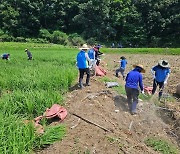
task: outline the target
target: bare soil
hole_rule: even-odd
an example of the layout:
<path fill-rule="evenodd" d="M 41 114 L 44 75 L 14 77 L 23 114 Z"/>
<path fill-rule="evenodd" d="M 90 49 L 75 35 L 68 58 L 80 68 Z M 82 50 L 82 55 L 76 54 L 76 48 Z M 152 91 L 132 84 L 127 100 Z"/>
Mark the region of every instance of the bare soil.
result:
<path fill-rule="evenodd" d="M 138 104 L 138 115 L 131 115 L 128 111 L 128 109 L 125 95 L 119 94 L 111 88 L 106 88 L 105 84 L 100 79 L 103 77 L 91 77 L 91 86 L 88 86 L 81 90 L 78 88 L 77 84 L 72 87 L 67 95 L 66 104 L 65 106 L 69 113 L 67 117 L 63 122 L 67 127 L 67 133 L 63 140 L 55 143 L 47 148 L 36 153 L 43 154 L 94 154 L 136 154 L 154 154 L 158 153 L 151 148 L 146 146 L 144 142 L 146 138 L 155 136 L 168 141 L 178 147 L 180 143 L 180 131 L 180 122 L 179 118 L 180 112 L 180 101 L 175 99 L 166 101 L 165 107 L 174 111 L 167 111 L 165 110 L 161 111 L 156 108 L 153 101 L 144 101 L 140 100 Z M 113 60 L 119 60 L 119 56 L 124 56 L 127 58 L 128 62 L 126 73 L 132 69 L 132 65 L 136 63 L 140 63 L 144 65 L 146 72 L 144 75 L 144 84 L 147 86 L 152 86 L 152 75 L 149 73 L 152 66 L 156 65 L 159 59 L 164 58 L 168 60 L 171 65 L 171 74 L 167 85 L 165 88 L 164 92 L 173 95 L 176 89 L 176 85 L 180 82 L 180 56 L 173 56 L 143 55 L 135 54 L 137 55 L 127 54 L 122 55 L 120 54 L 108 54 L 103 56 L 101 65 L 107 70 L 107 78 L 118 81 L 121 86 L 125 84 L 121 77 L 117 79 L 114 75 L 114 71 L 118 68 L 118 64 L 114 64 Z M 71 114 L 74 113 L 94 123 L 99 125 L 108 130 L 107 131 Z M 173 118 L 168 118 L 170 114 Z"/>

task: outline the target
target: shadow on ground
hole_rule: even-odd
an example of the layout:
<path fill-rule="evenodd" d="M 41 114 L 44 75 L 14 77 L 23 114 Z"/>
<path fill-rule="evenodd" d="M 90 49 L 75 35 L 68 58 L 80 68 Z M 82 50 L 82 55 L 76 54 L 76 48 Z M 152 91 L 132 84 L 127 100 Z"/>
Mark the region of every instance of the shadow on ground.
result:
<path fill-rule="evenodd" d="M 114 97 L 114 105 L 119 108 L 126 112 L 128 112 L 129 111 L 127 103 L 127 100 L 124 96 L 118 95 Z"/>
<path fill-rule="evenodd" d="M 73 85 L 75 86 L 69 87 L 69 91 L 72 92 L 72 91 L 80 89 L 79 86 L 78 82 L 77 84 Z"/>

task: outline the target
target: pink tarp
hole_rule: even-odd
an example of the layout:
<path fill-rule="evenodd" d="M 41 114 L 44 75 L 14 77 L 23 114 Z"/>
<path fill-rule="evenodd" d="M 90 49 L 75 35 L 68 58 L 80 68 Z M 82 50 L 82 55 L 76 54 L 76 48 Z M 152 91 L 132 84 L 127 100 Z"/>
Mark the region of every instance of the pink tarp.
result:
<path fill-rule="evenodd" d="M 39 116 L 34 119 L 35 121 L 35 127 L 40 128 L 42 129 L 37 129 L 38 134 L 39 133 L 43 133 L 44 131 L 43 127 L 39 124 L 40 120 L 43 118 L 51 119 L 52 118 L 58 117 L 59 119 L 59 121 L 63 121 L 67 115 L 67 110 L 63 107 L 58 104 L 53 104 L 51 108 L 49 109 L 48 107 L 45 112 L 42 116 Z"/>
<path fill-rule="evenodd" d="M 153 87 L 144 87 L 144 92 L 150 95 L 152 94 L 152 91 Z"/>
<path fill-rule="evenodd" d="M 106 75 L 106 71 L 99 66 L 95 66 L 95 70 L 96 76 L 105 76 Z"/>

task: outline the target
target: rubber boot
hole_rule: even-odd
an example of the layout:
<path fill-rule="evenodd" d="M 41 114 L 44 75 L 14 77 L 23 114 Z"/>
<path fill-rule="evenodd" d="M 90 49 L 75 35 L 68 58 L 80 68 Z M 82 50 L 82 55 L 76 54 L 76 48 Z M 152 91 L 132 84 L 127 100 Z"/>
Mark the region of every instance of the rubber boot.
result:
<path fill-rule="evenodd" d="M 131 113 L 132 115 L 137 113 L 136 110 L 137 102 L 133 102 L 132 104 L 132 108 Z"/>
<path fill-rule="evenodd" d="M 79 81 L 79 85 L 81 90 L 83 88 L 83 84 L 82 80 L 84 80 L 80 78 Z"/>
<path fill-rule="evenodd" d="M 86 79 L 86 86 L 90 86 L 89 82 L 90 78 L 88 76 Z"/>

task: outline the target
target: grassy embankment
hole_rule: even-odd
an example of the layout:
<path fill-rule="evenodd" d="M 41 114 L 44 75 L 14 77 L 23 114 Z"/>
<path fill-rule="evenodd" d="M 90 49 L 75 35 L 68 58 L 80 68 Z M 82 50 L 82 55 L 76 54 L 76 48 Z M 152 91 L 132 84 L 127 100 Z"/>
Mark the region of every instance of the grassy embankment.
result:
<path fill-rule="evenodd" d="M 61 125 L 54 128 L 48 128 L 45 134 L 41 136 L 37 136 L 33 127 L 32 124 L 24 124 L 23 120 L 27 119 L 29 120 L 43 114 L 47 107 L 51 107 L 52 104 L 56 103 L 63 104 L 63 94 L 67 91 L 69 87 L 75 79 L 77 75 L 77 70 L 75 66 L 75 58 L 78 50 L 72 49 L 57 45 L 43 44 L 15 43 L 0 43 L 0 54 L 5 53 L 11 53 L 10 61 L 0 59 L 0 110 L 1 108 L 0 117 L 0 153 L 12 153 L 16 154 L 23 153 L 29 153 L 32 149 L 43 146 L 61 138 L 65 133 L 65 126 Z M 27 56 L 23 49 L 29 48 L 33 55 L 34 60 L 30 61 L 27 60 Z"/>
<path fill-rule="evenodd" d="M 102 48 L 102 52 L 107 53 L 122 53 L 137 54 L 155 54 L 170 55 L 180 55 L 180 48 Z"/>

